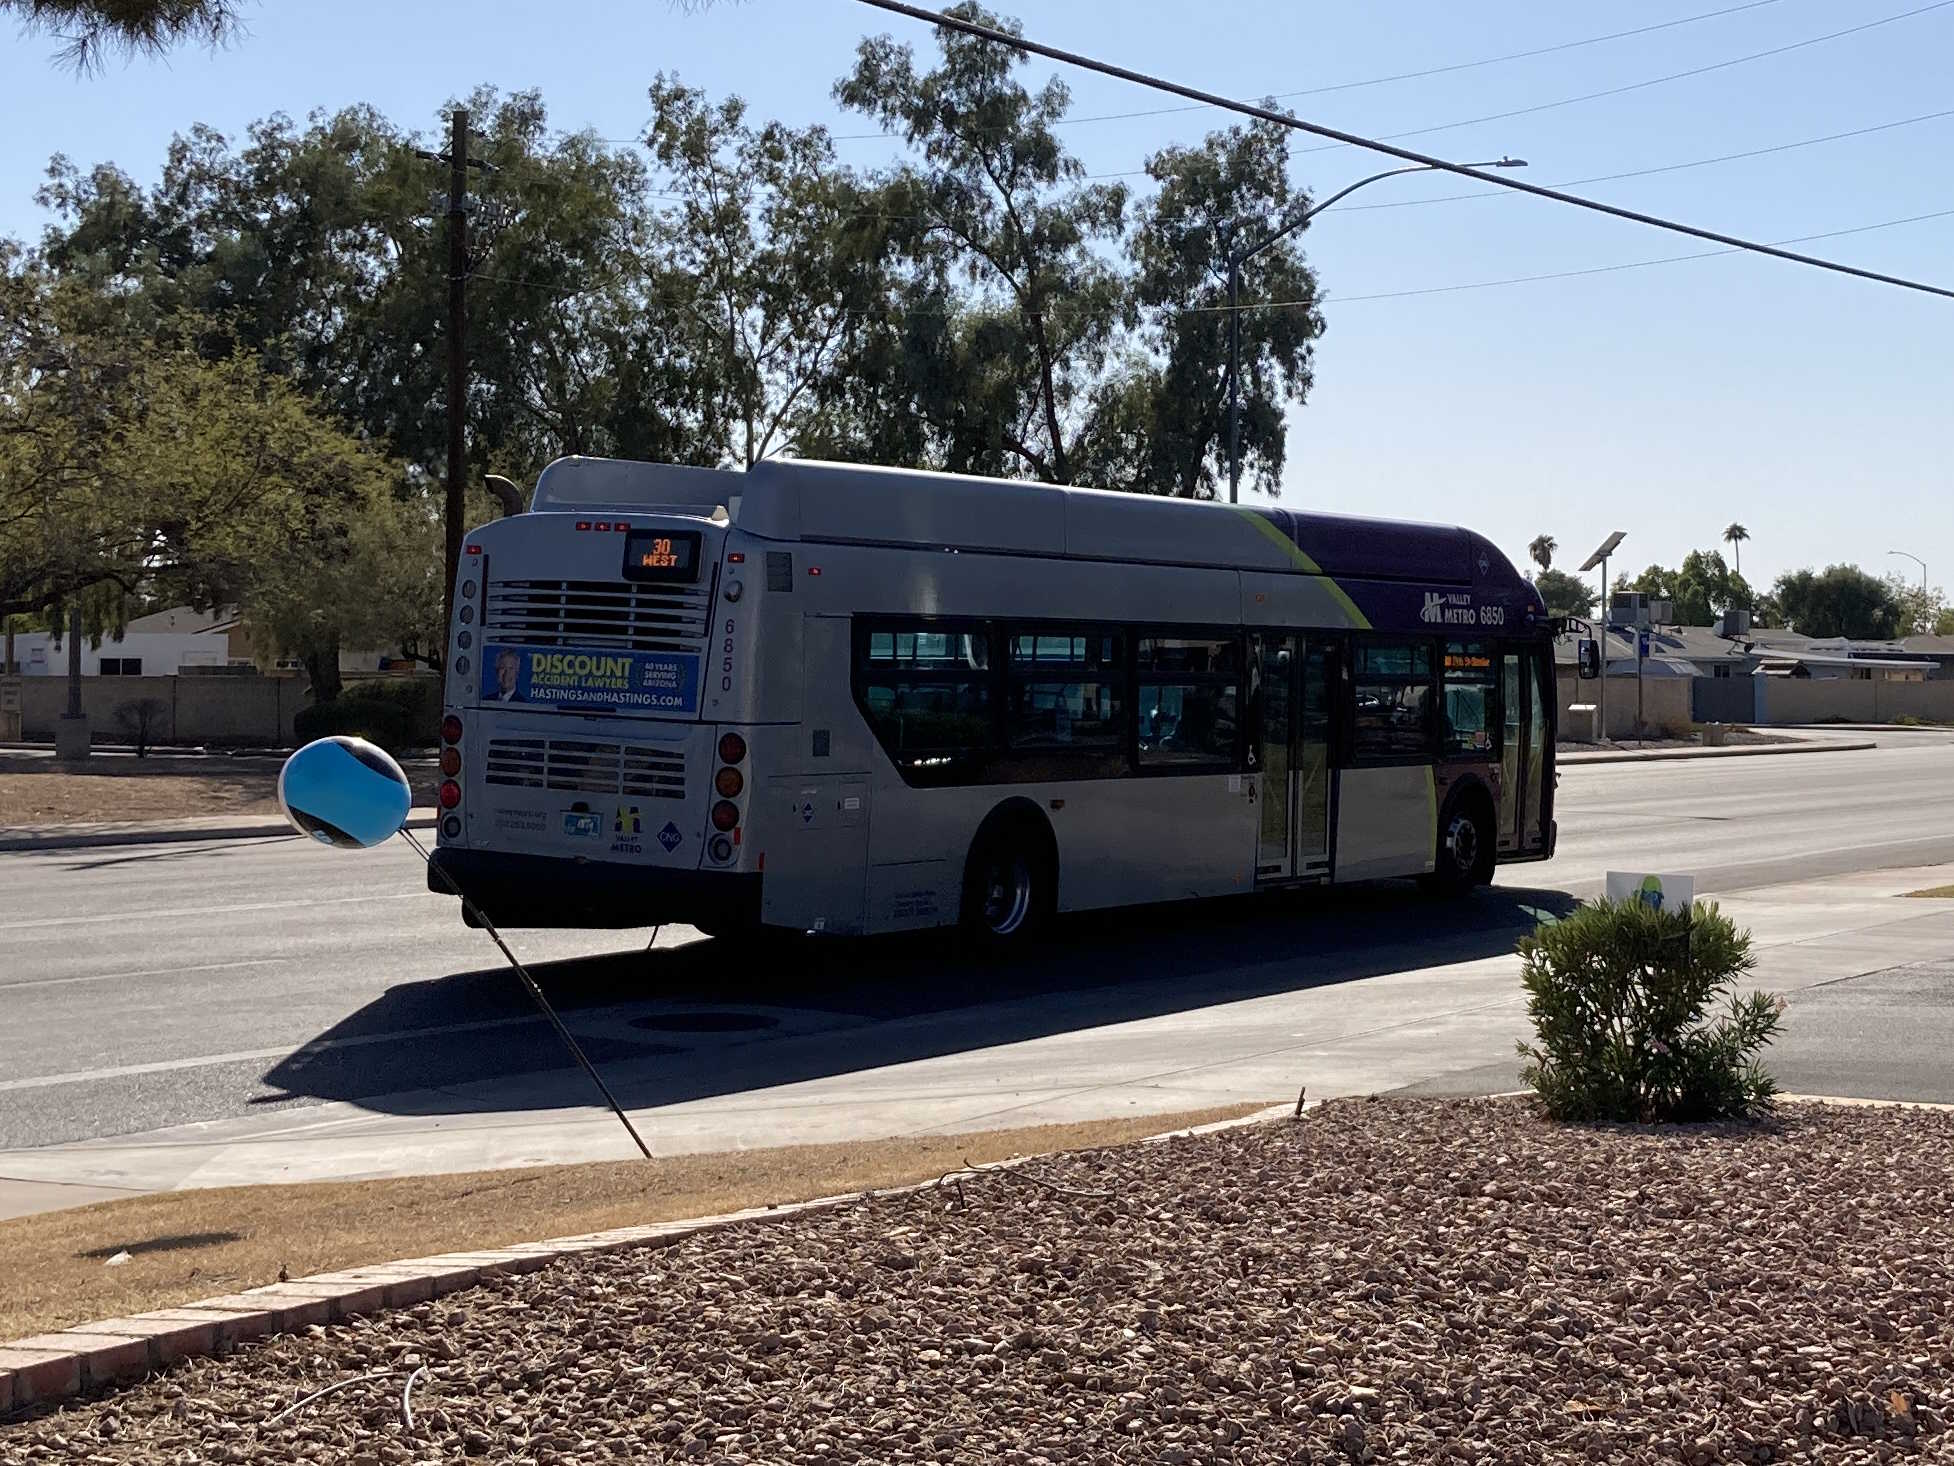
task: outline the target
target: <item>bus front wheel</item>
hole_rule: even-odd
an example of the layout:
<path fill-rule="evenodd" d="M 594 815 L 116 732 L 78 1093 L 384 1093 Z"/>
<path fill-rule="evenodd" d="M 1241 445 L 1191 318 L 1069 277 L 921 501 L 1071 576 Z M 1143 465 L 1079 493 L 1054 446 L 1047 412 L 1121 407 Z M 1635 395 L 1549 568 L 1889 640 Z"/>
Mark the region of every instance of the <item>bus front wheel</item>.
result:
<path fill-rule="evenodd" d="M 1489 884 L 1494 873 L 1495 841 L 1490 810 L 1484 799 L 1466 797 L 1450 802 L 1439 820 L 1434 872 L 1426 881 L 1427 888 L 1438 894 L 1457 895 L 1477 886 Z"/>
<path fill-rule="evenodd" d="M 1046 839 L 1025 820 L 999 821 L 980 832 L 967 860 L 962 901 L 962 925 L 968 935 L 990 950 L 1014 950 L 1031 944 L 1051 915 L 1054 904 L 1052 864 Z"/>

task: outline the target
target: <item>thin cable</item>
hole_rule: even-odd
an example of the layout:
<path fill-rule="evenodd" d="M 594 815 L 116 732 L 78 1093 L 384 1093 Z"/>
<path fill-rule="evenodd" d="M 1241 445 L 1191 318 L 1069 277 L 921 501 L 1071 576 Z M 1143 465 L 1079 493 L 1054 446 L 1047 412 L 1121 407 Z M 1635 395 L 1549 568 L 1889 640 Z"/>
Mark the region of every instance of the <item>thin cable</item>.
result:
<path fill-rule="evenodd" d="M 1608 273 L 1742 253 L 1743 249 L 1732 248 L 1689 253 L 1566 271 L 1353 296 L 1326 295 L 1310 301 L 1305 299 L 1240 303 L 1239 310 L 1299 308 L 1328 304 L 1403 298 Z M 1913 215 L 1775 241 L 1774 246 L 1861 234 L 1954 215 L 1954 209 Z M 1186 315 L 1226 312 L 1229 306 L 1161 306 L 1163 314 Z M 687 299 L 651 292 L 642 297 L 646 304 L 677 308 L 691 303 Z M 935 318 L 956 315 L 956 309 L 928 310 L 906 309 L 900 313 L 907 318 Z M 508 279 L 505 283 L 541 287 L 543 282 Z M 583 292 L 571 291 L 556 298 L 563 299 Z M 715 314 L 709 318 L 716 324 L 720 318 Z"/>
<path fill-rule="evenodd" d="M 1443 124 L 1384 135 L 1387 141 L 1421 136 L 1497 120 L 1505 120 L 1620 95 L 1676 81 L 1704 75 L 1836 40 L 1950 7 L 1954 0 L 1933 0 L 1929 4 L 1827 34 L 1718 62 L 1683 70 L 1658 77 L 1553 101 Z M 1348 144 L 1340 143 L 1293 151 L 1292 156 L 1331 150 Z"/>
<path fill-rule="evenodd" d="M 945 14 L 936 14 L 901 0 L 858 0 L 863 4 L 943 28 L 951 29 L 1024 52 L 1275 123 L 1288 128 L 1517 191 L 1672 232 L 1821 269 L 1954 300 L 1954 289 L 1889 275 L 1778 248 L 1502 176 L 1482 172 L 1437 157 L 1310 122 L 1271 109 L 1235 101 L 1191 87 L 1002 32 L 992 27 Z M 1954 4 L 1954 0 L 1938 0 L 1938 5 Z"/>
<path fill-rule="evenodd" d="M 620 1104 L 574 1037 L 563 1023 L 539 986 L 480 907 L 465 893 L 449 872 L 433 863 L 428 851 L 409 829 L 403 826 L 399 833 L 461 901 L 464 907 L 486 930 L 524 983 L 530 995 L 555 1029 L 559 1037 L 599 1090 L 645 1159 L 651 1160 L 651 1153 Z"/>
<path fill-rule="evenodd" d="M 1927 122 L 1954 118 L 1954 108 L 1817 137 L 1683 162 L 1554 182 L 1550 187 L 1563 188 L 1651 176 L 1776 154 L 1840 140 L 1855 138 Z M 1339 209 L 1340 213 L 1413 207 L 1456 201 L 1507 196 L 1496 189 L 1476 192 L 1349 205 Z"/>
<path fill-rule="evenodd" d="M 1781 3 L 1781 0 L 1751 0 L 1744 4 L 1583 39 L 1471 61 L 1343 83 L 1331 84 L 1299 90 L 1266 94 L 1276 101 L 1349 91 L 1403 81 L 1448 74 L 1568 51 L 1684 26 Z M 1189 106 L 1163 108 L 1058 119 L 1054 126 L 1137 119 L 1207 110 L 1206 103 Z M 836 136 L 835 141 L 890 139 L 899 135 L 886 133 L 865 133 Z"/>
<path fill-rule="evenodd" d="M 1325 305 L 1415 297 L 1581 277 L 1738 254 L 1746 251 L 1726 248 L 1579 269 L 1423 288 L 1349 296 L 1326 295 L 1321 298 L 1243 303 L 1239 310 L 1306 308 L 1315 309 Z M 1860 234 L 1923 221 L 1954 217 L 1954 208 L 1787 239 L 1776 243 L 1791 244 Z M 1179 314 L 1202 314 L 1225 313 L 1229 306 L 1179 307 Z"/>
<path fill-rule="evenodd" d="M 1935 0 L 1929 4 L 1834 32 L 1741 56 L 1623 85 L 1516 109 L 1381 135 L 1381 141 L 1396 141 L 1438 133 L 1498 120 L 1506 120 L 1621 95 L 1677 81 L 1708 74 L 1837 40 L 1954 5 L 1954 0 Z M 1335 150 L 1345 146 L 1366 145 L 1337 142 L 1315 147 L 1288 149 L 1288 156 L 1295 157 Z M 1144 176 L 1145 169 L 1086 175 L 1094 179 Z"/>

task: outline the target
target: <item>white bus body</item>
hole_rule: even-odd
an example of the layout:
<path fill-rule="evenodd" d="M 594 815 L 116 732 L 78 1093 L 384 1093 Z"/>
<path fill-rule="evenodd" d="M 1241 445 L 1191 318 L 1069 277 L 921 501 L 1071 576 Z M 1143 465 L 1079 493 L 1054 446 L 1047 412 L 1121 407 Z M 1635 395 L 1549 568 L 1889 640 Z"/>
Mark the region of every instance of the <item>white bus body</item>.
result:
<path fill-rule="evenodd" d="M 1049 913 L 1242 892 L 1270 884 L 1446 873 L 1447 829 L 1474 848 L 1453 875 L 1466 884 L 1502 861 L 1551 853 L 1551 698 L 1544 613 L 1505 560 L 1465 531 L 1417 530 L 1447 579 L 1394 576 L 1361 521 L 1309 521 L 1307 533 L 1336 536 L 1371 579 L 1332 576 L 1298 545 L 1303 521 L 1217 505 L 883 469 L 774 460 L 743 473 L 569 458 L 544 470 L 531 509 L 470 533 L 459 572 L 447 725 L 460 766 L 444 792 L 436 859 L 497 921 L 531 925 L 767 927 L 830 933 L 889 932 L 972 920 L 1007 938 Z"/>

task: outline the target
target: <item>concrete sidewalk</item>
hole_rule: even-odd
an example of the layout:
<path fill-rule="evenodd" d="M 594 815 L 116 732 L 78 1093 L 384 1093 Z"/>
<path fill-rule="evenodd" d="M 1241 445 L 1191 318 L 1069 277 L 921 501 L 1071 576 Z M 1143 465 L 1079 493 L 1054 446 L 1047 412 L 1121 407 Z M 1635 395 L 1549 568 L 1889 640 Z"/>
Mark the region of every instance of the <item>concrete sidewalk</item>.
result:
<path fill-rule="evenodd" d="M 1557 751 L 1556 764 L 1575 765 L 1678 760 L 1771 756 L 1872 750 L 1880 745 L 1873 739 L 1819 738 L 1772 744 L 1757 744 L 1714 747 L 1625 748 L 1619 747 L 1589 751 Z"/>
<path fill-rule="evenodd" d="M 78 848 L 159 844 L 235 839 L 298 838 L 294 829 L 282 819 L 264 816 L 220 816 L 166 821 L 75 824 L 52 826 L 8 827 L 0 831 L 0 852 L 45 851 Z M 438 811 L 429 806 L 411 810 L 406 827 L 416 830 L 431 829 L 437 824 Z"/>
<path fill-rule="evenodd" d="M 1211 1006 L 1189 1006 L 1182 987 L 1149 1018 L 1097 1023 L 1088 1005 L 1071 1025 L 1028 1040 L 976 1048 L 966 1036 L 986 1017 L 1053 1000 L 1043 995 L 856 1026 L 812 1024 L 764 1047 L 718 1049 L 709 1060 L 725 1082 L 709 1096 L 632 1112 L 655 1153 L 674 1154 L 1051 1123 L 1293 1097 L 1304 1084 L 1312 1099 L 1416 1087 L 1495 1093 L 1515 1087 L 1515 1043 L 1528 1032 L 1517 956 L 1498 957 L 1341 980 L 1294 958 L 1270 965 L 1278 992 Z M 629 1157 L 631 1144 L 576 1070 L 559 1068 L 444 1088 L 308 1106 L 136 1135 L 0 1154 L 0 1215 L 22 1214 L 128 1192 L 462 1171 Z M 1755 984 L 1791 997 L 1787 1033 L 1770 1058 L 1786 1089 L 1900 1099 L 1954 1099 L 1940 1055 L 1954 1039 L 1946 993 L 1954 983 L 1954 901 L 1897 899 L 1910 891 L 1954 882 L 1954 865 L 1874 872 L 1749 890 L 1718 899 L 1724 912 L 1753 932 L 1759 958 Z M 641 1010 L 626 1006 L 573 1010 L 565 1018 L 580 1037 L 599 1043 Z M 603 1065 L 607 1080 L 625 1095 L 686 1060 L 653 1058 Z M 930 1054 L 908 1062 L 863 1066 L 876 1051 Z M 795 1083 L 768 1083 L 769 1071 L 819 1074 Z M 1862 993 L 1847 980 L 1880 973 Z"/>

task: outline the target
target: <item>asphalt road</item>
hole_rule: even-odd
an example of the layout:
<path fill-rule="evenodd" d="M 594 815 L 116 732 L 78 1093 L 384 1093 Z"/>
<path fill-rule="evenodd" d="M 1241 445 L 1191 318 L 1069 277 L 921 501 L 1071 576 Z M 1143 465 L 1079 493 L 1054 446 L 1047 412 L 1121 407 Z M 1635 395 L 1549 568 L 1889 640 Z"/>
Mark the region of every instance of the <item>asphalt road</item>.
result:
<path fill-rule="evenodd" d="M 564 1007 L 603 1015 L 586 1040 L 597 1062 L 687 1054 L 667 1088 L 625 1097 L 649 1105 L 775 1081 L 767 1040 L 856 1027 L 900 1034 L 890 1017 L 968 1009 L 962 1049 L 1217 1004 L 1266 992 L 1506 953 L 1539 912 L 1596 892 L 1607 868 L 1693 870 L 1700 892 L 1728 891 L 1850 871 L 1954 861 L 1954 736 L 1882 733 L 1879 750 L 1805 756 L 1566 767 L 1560 789 L 1561 852 L 1553 863 L 1503 871 L 1498 890 L 1462 907 L 1427 904 L 1399 885 L 1073 921 L 1045 953 L 1003 969 L 963 963 L 936 940 L 796 945 L 770 954 L 759 972 L 735 951 L 675 928 L 647 953 L 647 933 L 516 933 L 517 948 Z M 482 934 L 463 929 L 450 902 L 424 891 L 416 857 L 403 846 L 351 855 L 278 839 L 0 855 L 0 1150 L 117 1135 L 335 1100 L 359 1100 L 560 1068 L 565 1060 Z M 1875 1034 L 1892 1023 L 1877 985 L 1831 994 L 1841 1023 Z M 1887 978 L 1908 1004 L 1945 1014 L 1952 968 Z M 863 1069 L 923 1056 L 881 1037 L 846 1060 Z M 1950 1035 L 1931 1025 L 1888 1035 L 1884 1042 L 1947 1044 Z M 1305 948 L 1314 958 L 1306 975 L 1284 959 Z"/>

